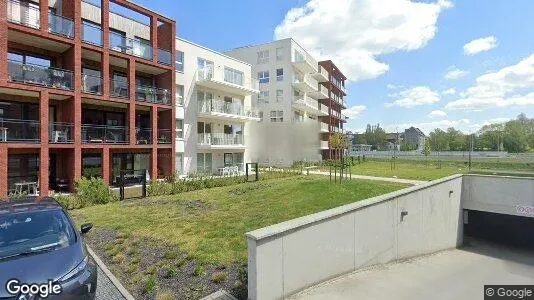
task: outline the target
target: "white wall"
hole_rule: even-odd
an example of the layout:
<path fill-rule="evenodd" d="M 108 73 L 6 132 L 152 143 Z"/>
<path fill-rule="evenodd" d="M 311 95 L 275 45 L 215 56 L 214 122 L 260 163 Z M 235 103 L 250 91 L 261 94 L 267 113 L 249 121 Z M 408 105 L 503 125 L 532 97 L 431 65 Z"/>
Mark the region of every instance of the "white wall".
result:
<path fill-rule="evenodd" d="M 336 208 L 253 231 L 246 234 L 248 246 L 248 277 L 249 299 L 281 299 L 313 285 L 363 267 L 379 264 L 456 247 L 462 243 L 461 197 L 462 187 L 462 175 L 456 175 L 447 178 Z M 403 219 L 400 218 L 403 211 L 409 212 Z"/>

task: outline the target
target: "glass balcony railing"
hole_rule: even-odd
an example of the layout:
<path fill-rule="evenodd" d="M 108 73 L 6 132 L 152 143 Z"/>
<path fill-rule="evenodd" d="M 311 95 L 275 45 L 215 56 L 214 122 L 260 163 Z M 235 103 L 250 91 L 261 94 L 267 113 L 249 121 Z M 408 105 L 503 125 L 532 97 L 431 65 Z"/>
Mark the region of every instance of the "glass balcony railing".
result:
<path fill-rule="evenodd" d="M 146 102 L 169 105 L 171 104 L 171 90 L 158 88 L 151 86 L 147 86 L 137 85 L 136 90 L 136 97 L 137 101 Z"/>
<path fill-rule="evenodd" d="M 136 143 L 139 144 L 152 144 L 152 129 L 150 128 L 138 128 L 140 127 L 136 128 Z"/>
<path fill-rule="evenodd" d="M 98 95 L 102 95 L 103 93 L 103 81 L 102 77 L 85 74 L 82 74 L 82 91 L 85 93 L 93 94 Z"/>
<path fill-rule="evenodd" d="M 206 113 L 213 113 L 211 112 L 229 114 L 234 115 L 252 117 L 258 117 L 257 111 L 252 109 L 253 108 L 245 107 L 240 103 L 234 102 L 227 102 L 219 100 L 213 100 L 209 101 L 200 101 L 198 106 L 199 112 Z"/>
<path fill-rule="evenodd" d="M 123 80 L 111 80 L 111 95 L 112 97 L 123 98 L 129 98 L 129 83 L 127 80 L 121 79 Z"/>
<path fill-rule="evenodd" d="M 30 27 L 38 29 L 40 28 L 40 10 L 37 3 L 29 2 L 25 1 L 9 0 L 7 2 L 7 17 L 8 21 Z"/>
<path fill-rule="evenodd" d="M 51 13 L 49 13 L 49 32 L 70 38 L 74 38 L 74 22 L 70 19 Z"/>
<path fill-rule="evenodd" d="M 158 129 L 157 138 L 158 144 L 171 144 L 172 142 L 172 131 L 169 129 Z"/>
<path fill-rule="evenodd" d="M 74 135 L 74 125 L 71 123 L 64 123 L 54 122 L 49 124 L 49 142 L 57 144 L 68 143 L 74 143 L 73 133 Z"/>
<path fill-rule="evenodd" d="M 86 43 L 101 47 L 103 46 L 103 32 L 101 28 L 99 26 L 87 23 L 83 23 L 82 26 L 82 41 Z"/>
<path fill-rule="evenodd" d="M 171 52 L 167 50 L 161 49 L 159 47 L 158 52 L 158 62 L 162 64 L 168 65 L 172 65 L 172 62 L 173 56 Z"/>
<path fill-rule="evenodd" d="M 114 32 L 110 32 L 110 48 L 111 50 L 127 54 L 146 59 L 151 60 L 153 57 L 153 53 L 152 46 L 147 42 L 141 40 L 128 38 L 123 35 Z"/>
<path fill-rule="evenodd" d="M 198 144 L 203 145 L 229 146 L 234 145 L 244 145 L 244 140 L 242 134 L 236 134 L 214 133 L 199 133 L 198 136 Z"/>
<path fill-rule="evenodd" d="M 36 143 L 40 142 L 40 125 L 39 121 L 35 120 L 12 119 L 8 119 L 0 118 L 0 142 L 15 142 Z"/>
<path fill-rule="evenodd" d="M 83 124 L 81 128 L 82 134 L 82 142 L 85 143 L 125 144 L 129 142 L 128 127 L 122 126 L 109 126 L 105 125 Z"/>
<path fill-rule="evenodd" d="M 68 90 L 73 90 L 73 72 L 66 70 L 24 63 L 13 61 L 9 61 L 9 80 L 13 82 L 42 85 L 53 88 Z"/>

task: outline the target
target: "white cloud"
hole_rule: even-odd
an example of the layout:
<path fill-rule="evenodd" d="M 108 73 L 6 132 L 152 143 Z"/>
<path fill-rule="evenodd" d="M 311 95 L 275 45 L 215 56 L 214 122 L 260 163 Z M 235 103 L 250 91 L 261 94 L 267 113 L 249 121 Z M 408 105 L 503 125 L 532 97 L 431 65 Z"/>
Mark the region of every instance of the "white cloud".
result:
<path fill-rule="evenodd" d="M 426 3 L 409 0 L 329 0 L 310 0 L 303 6 L 291 9 L 286 15 L 284 19 L 276 28 L 274 34 L 276 39 L 292 37 L 318 59 L 332 59 L 349 79 L 354 81 L 373 78 L 377 77 L 388 71 L 390 65 L 378 60 L 378 56 L 399 51 L 408 51 L 423 48 L 435 35 L 438 16 L 446 9 L 452 7 L 451 1 L 440 0 L 432 3 Z"/>
<path fill-rule="evenodd" d="M 440 98 L 438 93 L 425 86 L 418 86 L 390 95 L 390 96 L 398 98 L 391 103 L 386 103 L 385 106 L 388 107 L 393 107 L 395 106 L 407 108 L 424 105 L 436 103 L 440 101 Z"/>
<path fill-rule="evenodd" d="M 454 66 L 450 66 L 447 70 L 446 74 L 444 76 L 445 79 L 450 80 L 456 80 L 464 77 L 468 75 L 469 72 L 464 70 L 458 69 L 458 68 Z"/>
<path fill-rule="evenodd" d="M 428 117 L 433 118 L 441 118 L 447 116 L 447 113 L 443 111 L 439 110 L 435 110 L 431 111 L 428 115 Z"/>
<path fill-rule="evenodd" d="M 490 36 L 486 37 L 473 40 L 463 46 L 464 53 L 468 55 L 473 55 L 490 50 L 496 47 L 497 47 L 497 39 L 493 36 Z"/>
<path fill-rule="evenodd" d="M 357 106 L 353 106 L 345 110 L 343 110 L 343 114 L 345 114 L 349 119 L 353 119 L 363 112 L 363 111 L 367 109 L 367 107 L 363 105 L 355 105 Z"/>
<path fill-rule="evenodd" d="M 456 94 L 456 90 L 454 88 L 450 88 L 441 92 L 442 95 L 454 95 Z"/>
<path fill-rule="evenodd" d="M 461 98 L 448 103 L 445 108 L 451 110 L 482 110 L 490 108 L 498 108 L 524 106 L 534 106 L 534 54 L 533 54 L 514 65 L 506 67 L 494 72 L 484 74 L 476 79 L 476 84 L 460 94 Z"/>
<path fill-rule="evenodd" d="M 388 132 L 399 130 L 403 130 L 412 126 L 418 128 L 428 135 L 432 131 L 437 128 L 444 130 L 451 127 L 467 132 L 468 133 L 471 122 L 469 119 L 449 120 L 445 119 L 441 120 L 429 122 L 409 123 L 403 124 L 388 125 L 384 126 L 385 130 Z"/>

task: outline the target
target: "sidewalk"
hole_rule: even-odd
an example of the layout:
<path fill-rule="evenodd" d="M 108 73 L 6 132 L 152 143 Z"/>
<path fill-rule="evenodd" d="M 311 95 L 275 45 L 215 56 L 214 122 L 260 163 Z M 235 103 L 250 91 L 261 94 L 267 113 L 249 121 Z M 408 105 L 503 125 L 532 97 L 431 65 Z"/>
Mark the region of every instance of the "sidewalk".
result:
<path fill-rule="evenodd" d="M 387 177 L 377 177 L 373 176 L 357 175 L 353 174 L 351 175 L 352 179 L 358 179 L 369 180 L 382 181 L 399 183 L 415 185 L 426 183 L 427 181 L 414 180 L 408 179 L 393 178 Z M 330 176 L 329 172 L 313 171 L 308 172 L 313 175 L 317 175 Z"/>

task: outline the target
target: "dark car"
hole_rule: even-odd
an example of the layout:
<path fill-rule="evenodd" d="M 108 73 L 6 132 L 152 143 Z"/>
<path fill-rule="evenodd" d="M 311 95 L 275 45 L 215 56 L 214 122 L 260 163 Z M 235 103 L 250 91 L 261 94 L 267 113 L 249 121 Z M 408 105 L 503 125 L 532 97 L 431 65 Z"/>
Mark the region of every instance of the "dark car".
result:
<path fill-rule="evenodd" d="M 0 201 L 0 299 L 32 300 L 45 298 L 50 299 L 94 299 L 97 283 L 97 274 L 96 265 L 88 253 L 82 236 L 92 228 L 91 224 L 83 224 L 80 231 L 76 230 L 73 222 L 67 212 L 52 198 L 29 197 L 22 199 Z"/>

